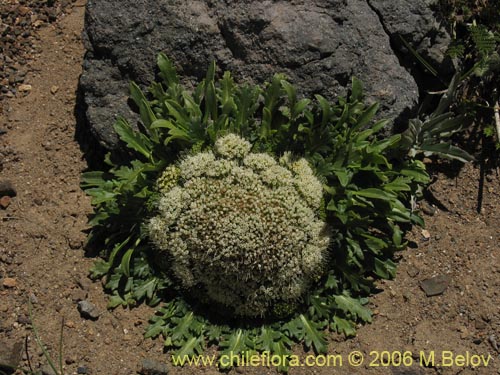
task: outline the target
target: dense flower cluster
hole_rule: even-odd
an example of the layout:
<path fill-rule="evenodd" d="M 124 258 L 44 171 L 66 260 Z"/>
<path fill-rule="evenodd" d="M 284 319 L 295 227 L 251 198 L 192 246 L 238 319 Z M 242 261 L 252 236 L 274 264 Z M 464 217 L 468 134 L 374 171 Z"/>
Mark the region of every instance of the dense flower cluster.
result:
<path fill-rule="evenodd" d="M 172 271 L 182 286 L 187 289 L 196 288 L 203 291 L 208 300 L 225 306 L 236 315 L 254 317 L 268 315 L 275 305 L 293 303 L 303 295 L 313 281 L 322 276 L 329 239 L 326 225 L 318 217 L 322 196 L 322 185 L 314 175 L 306 160 L 293 160 L 290 155 L 284 155 L 278 162 L 268 154 L 250 152 L 251 144 L 237 135 L 230 134 L 217 140 L 213 151 L 203 152 L 187 157 L 176 166 L 167 168 L 157 183 L 161 196 L 158 205 L 158 215 L 150 220 L 148 225 L 151 240 L 157 248 L 170 255 Z"/>

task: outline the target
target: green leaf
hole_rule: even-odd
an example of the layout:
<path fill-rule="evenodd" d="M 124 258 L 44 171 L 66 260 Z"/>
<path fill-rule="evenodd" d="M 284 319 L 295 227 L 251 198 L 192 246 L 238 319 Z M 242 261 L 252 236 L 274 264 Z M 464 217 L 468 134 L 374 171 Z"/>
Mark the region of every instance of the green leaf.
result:
<path fill-rule="evenodd" d="M 119 306 L 126 306 L 127 304 L 127 303 L 121 296 L 116 293 L 114 295 L 109 298 L 107 306 L 108 309 L 113 309 Z"/>
<path fill-rule="evenodd" d="M 359 300 L 353 298 L 346 295 L 337 295 L 339 296 L 334 296 L 334 300 L 338 308 L 348 314 L 350 314 L 366 322 L 371 322 L 372 316 L 370 310 L 367 308 L 363 307 Z"/>
<path fill-rule="evenodd" d="M 152 324 L 148 327 L 144 335 L 144 338 L 155 338 L 157 337 L 164 332 L 166 326 L 166 322 L 162 319 L 158 319 Z"/>
<path fill-rule="evenodd" d="M 465 163 L 474 160 L 474 157 L 469 154 L 465 151 L 446 142 L 442 142 L 444 143 L 430 144 L 425 143 L 420 146 L 420 150 L 429 153 L 434 154 L 438 154 L 443 157 L 451 159 L 455 159 Z"/>
<path fill-rule="evenodd" d="M 248 332 L 241 329 L 237 329 L 236 331 L 232 332 L 228 339 L 227 337 L 219 344 L 222 349 L 221 355 L 225 355 L 229 358 L 234 358 L 234 356 L 242 353 L 249 350 L 249 349 L 253 349 L 251 344 L 248 339 Z M 232 366 L 233 362 L 229 364 Z"/>
<path fill-rule="evenodd" d="M 374 199 L 377 199 L 387 201 L 391 201 L 394 197 L 394 195 L 390 193 L 380 189 L 374 188 L 368 188 L 363 190 L 355 191 L 351 191 L 351 194 L 358 196 Z"/>
<path fill-rule="evenodd" d="M 265 326 L 264 325 L 261 329 L 261 333 L 258 339 L 258 344 L 260 349 L 264 351 L 272 352 L 275 342 L 276 342 L 281 338 L 281 334 L 278 332 L 269 327 Z"/>
<path fill-rule="evenodd" d="M 389 259 L 383 261 L 378 258 L 374 259 L 375 274 L 384 279 L 390 279 L 394 277 L 396 273 L 396 264 Z"/>
<path fill-rule="evenodd" d="M 94 264 L 90 271 L 91 275 L 91 278 L 95 280 L 107 274 L 110 269 L 110 265 L 109 263 L 102 260 L 97 260 Z"/>
<path fill-rule="evenodd" d="M 356 123 L 352 130 L 353 131 L 360 129 L 369 123 L 373 118 L 378 110 L 379 106 L 379 104 L 378 103 L 374 103 L 368 108 L 357 118 Z"/>
<path fill-rule="evenodd" d="M 179 83 L 179 79 L 177 75 L 176 70 L 172 62 L 167 57 L 164 53 L 160 53 L 157 58 L 157 65 L 160 70 L 160 76 L 164 81 L 167 86 L 171 86 Z"/>
<path fill-rule="evenodd" d="M 181 348 L 177 351 L 176 350 L 176 355 L 180 358 L 187 358 L 203 352 L 203 339 L 200 335 L 200 337 L 192 337 L 185 341 Z"/>
<path fill-rule="evenodd" d="M 135 247 L 131 247 L 133 248 L 128 249 L 122 258 L 121 263 L 121 267 L 125 276 L 130 277 L 130 261 L 133 254 L 135 250 Z"/>
<path fill-rule="evenodd" d="M 180 318 L 172 318 L 172 322 L 174 326 L 171 333 L 171 338 L 174 343 L 181 341 L 185 339 L 189 339 L 191 336 L 190 328 L 193 323 L 194 319 L 194 312 L 190 312 Z"/>
<path fill-rule="evenodd" d="M 126 120 L 124 118 L 120 118 L 114 123 L 114 128 L 117 133 L 122 141 L 126 143 L 127 147 L 128 147 L 140 153 L 144 156 L 149 159 L 151 156 L 152 145 L 151 140 L 142 134 L 133 130 Z"/>
<path fill-rule="evenodd" d="M 350 97 L 350 101 L 353 102 L 358 102 L 362 100 L 363 96 L 363 91 L 362 84 L 360 80 L 353 76 L 352 79 L 352 88 Z"/>
<path fill-rule="evenodd" d="M 312 345 L 316 353 L 327 353 L 327 343 L 324 334 L 323 330 L 324 324 L 314 322 L 307 319 L 303 314 L 299 315 L 302 326 L 304 330 L 304 336 L 305 344 L 308 348 Z"/>
<path fill-rule="evenodd" d="M 82 173 L 81 178 L 81 186 L 83 189 L 91 187 L 96 187 L 103 188 L 106 181 L 104 178 L 105 173 L 101 171 L 88 171 L 90 172 L 86 172 Z"/>
<path fill-rule="evenodd" d="M 334 316 L 331 324 L 331 328 L 339 333 L 343 333 L 346 337 L 351 337 L 355 336 L 356 332 L 355 324 L 352 321 L 341 318 L 337 316 Z"/>

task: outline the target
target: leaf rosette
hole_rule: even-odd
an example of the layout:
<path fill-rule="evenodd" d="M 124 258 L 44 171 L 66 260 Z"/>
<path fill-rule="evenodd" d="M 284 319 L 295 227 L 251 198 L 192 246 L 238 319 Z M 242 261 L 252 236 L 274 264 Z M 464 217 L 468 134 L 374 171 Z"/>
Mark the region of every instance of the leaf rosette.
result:
<path fill-rule="evenodd" d="M 405 248 L 404 234 L 413 224 L 424 225 L 415 205 L 429 177 L 414 148 L 419 136 L 408 132 L 387 137 L 381 134 L 388 121 L 374 121 L 378 105 L 364 106 L 361 83 L 353 77 L 351 95 L 332 104 L 318 94 L 314 99 L 300 99 L 294 87 L 280 74 L 263 86 L 237 85 L 228 72 L 216 81 L 215 63 L 209 67 L 206 78 L 193 91 L 184 89 L 170 60 L 160 53 L 158 60 L 160 83 L 153 83 L 146 96 L 134 82 L 129 86 L 141 120 L 138 128 L 119 118 L 115 125 L 117 133 L 130 152 L 128 160 L 107 156 L 108 171 L 84 173 L 82 182 L 95 208 L 88 246 L 102 248 L 103 260 L 97 262 L 92 270 L 92 277 L 105 277 L 106 288 L 112 293 L 108 307 L 131 306 L 144 301 L 153 306 L 163 302 L 146 333 L 146 337 L 164 336 L 166 347 L 177 350 L 178 355 L 201 354 L 206 346 L 215 344 L 223 354 L 236 354 L 246 351 L 267 351 L 282 356 L 290 354 L 292 342 L 299 342 L 321 354 L 327 351 L 326 331 L 330 330 L 351 336 L 359 322 L 372 321 L 366 298 L 373 290 L 375 278 L 389 278 L 395 275 L 394 252 Z M 440 104 L 440 112 L 447 106 L 446 96 Z M 446 114 L 446 120 L 454 122 L 451 114 Z M 285 360 L 279 370 L 288 368 Z"/>

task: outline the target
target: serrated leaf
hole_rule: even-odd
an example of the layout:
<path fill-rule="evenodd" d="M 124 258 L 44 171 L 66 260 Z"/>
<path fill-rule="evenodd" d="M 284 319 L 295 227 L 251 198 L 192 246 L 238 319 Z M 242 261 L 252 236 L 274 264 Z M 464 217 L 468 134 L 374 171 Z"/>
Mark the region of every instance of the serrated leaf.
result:
<path fill-rule="evenodd" d="M 180 349 L 176 351 L 176 355 L 180 358 L 187 358 L 203 352 L 203 338 L 201 337 L 191 337 L 191 338 L 185 341 Z"/>
<path fill-rule="evenodd" d="M 153 324 L 149 325 L 144 335 L 145 338 L 155 338 L 157 337 L 164 332 L 166 324 L 166 322 L 162 319 L 157 319 Z"/>
<path fill-rule="evenodd" d="M 101 171 L 88 171 L 90 172 L 86 172 L 82 173 L 81 178 L 81 186 L 83 189 L 91 187 L 97 187 L 101 188 L 105 185 L 106 181 L 104 178 L 105 173 Z"/>
<path fill-rule="evenodd" d="M 125 300 L 119 295 L 117 294 L 115 294 L 109 298 L 107 306 L 108 309 L 113 309 L 119 306 L 126 306 L 127 304 Z"/>
<path fill-rule="evenodd" d="M 126 143 L 127 147 L 128 147 L 138 152 L 144 156 L 149 159 L 151 156 L 152 144 L 150 139 L 145 136 L 141 133 L 134 131 L 125 119 L 120 118 L 114 123 L 114 128 L 117 133 L 122 141 Z"/>
<path fill-rule="evenodd" d="M 170 335 L 171 339 L 175 343 L 184 339 L 187 339 L 191 337 L 190 327 L 194 320 L 194 312 L 189 312 L 189 313 L 180 318 L 175 318 L 177 317 L 172 318 L 173 326 L 174 326 Z"/>
<path fill-rule="evenodd" d="M 323 333 L 324 324 L 311 321 L 302 314 L 298 316 L 302 324 L 304 331 L 304 340 L 307 347 L 313 347 L 316 353 L 327 353 L 327 343 Z"/>
<path fill-rule="evenodd" d="M 356 332 L 355 324 L 351 321 L 341 318 L 337 316 L 334 316 L 331 324 L 331 328 L 339 333 L 343 333 L 346 337 L 351 337 L 355 336 Z"/>
<path fill-rule="evenodd" d="M 95 262 L 93 266 L 90 270 L 92 280 L 93 279 L 97 279 L 105 275 L 109 272 L 110 267 L 109 263 L 102 260 L 99 260 Z"/>
<path fill-rule="evenodd" d="M 384 279 L 391 279 L 395 276 L 396 272 L 396 264 L 389 259 L 385 260 L 382 260 L 378 258 L 374 258 L 374 270 L 375 274 Z"/>
<path fill-rule="evenodd" d="M 338 295 L 333 297 L 338 308 L 348 314 L 350 314 L 366 322 L 371 322 L 372 316 L 371 311 L 363 306 L 358 300 L 353 298 L 346 295 Z"/>
<path fill-rule="evenodd" d="M 220 347 L 223 348 L 221 355 L 227 355 L 231 358 L 231 354 L 236 355 L 253 348 L 249 347 L 248 342 L 248 333 L 241 329 L 239 329 L 230 334 L 230 336 L 220 343 Z"/>

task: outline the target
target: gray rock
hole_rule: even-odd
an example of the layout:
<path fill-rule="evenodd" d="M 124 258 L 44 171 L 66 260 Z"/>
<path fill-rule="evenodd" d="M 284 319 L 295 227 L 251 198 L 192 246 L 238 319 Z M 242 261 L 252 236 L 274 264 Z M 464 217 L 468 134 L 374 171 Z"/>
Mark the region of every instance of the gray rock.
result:
<path fill-rule="evenodd" d="M 14 372 L 19 365 L 22 358 L 23 348 L 23 341 L 16 342 L 12 345 L 6 342 L 0 341 L 0 373 L 4 372 L 8 374 Z"/>
<path fill-rule="evenodd" d="M 446 275 L 440 275 L 421 281 L 420 285 L 423 290 L 428 297 L 442 294 L 448 287 L 451 280 L 450 276 Z"/>
<path fill-rule="evenodd" d="M 299 89 L 301 94 L 309 96 L 318 93 L 330 99 L 346 94 L 353 75 L 363 80 L 368 101 L 379 101 L 381 105 L 381 116 L 404 120 L 416 110 L 418 99 L 418 89 L 413 77 L 400 63 L 398 56 L 402 47 L 395 42 L 400 34 L 421 52 L 431 45 L 435 61 L 443 62 L 443 50 L 449 38 L 439 27 L 429 7 L 429 0 L 363 0 L 263 1 L 249 0 L 227 1 L 199 0 L 180 1 L 130 0 L 88 0 L 86 11 L 86 39 L 87 51 L 80 83 L 86 110 L 86 118 L 91 131 L 105 148 L 117 147 L 117 138 L 112 126 L 117 116 L 124 116 L 133 122 L 138 118 L 128 106 L 128 81 L 133 80 L 145 87 L 154 80 L 156 54 L 162 51 L 174 61 L 185 83 L 192 84 L 204 77 L 207 66 L 214 58 L 221 70 L 230 70 L 238 81 L 262 82 L 270 79 L 274 73 L 284 72 Z"/>
<path fill-rule="evenodd" d="M 100 313 L 96 306 L 86 300 L 83 301 L 79 301 L 78 304 L 78 310 L 80 313 L 81 317 L 85 319 L 96 320 L 100 317 Z"/>
<path fill-rule="evenodd" d="M 445 55 L 451 39 L 447 31 L 438 23 L 430 6 L 437 2 L 434 0 L 400 0 L 396 1 L 380 0 L 368 0 L 369 5 L 378 15 L 395 48 L 399 51 L 408 55 L 411 59 L 416 60 L 406 48 L 401 40 L 401 36 L 420 54 L 434 67 L 444 73 L 449 73 L 453 65 L 449 57 Z"/>
<path fill-rule="evenodd" d="M 144 359 L 142 363 L 140 374 L 145 375 L 167 375 L 168 373 L 168 368 L 166 364 L 155 360 L 149 359 Z"/>

